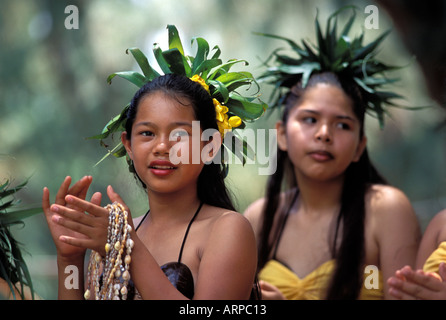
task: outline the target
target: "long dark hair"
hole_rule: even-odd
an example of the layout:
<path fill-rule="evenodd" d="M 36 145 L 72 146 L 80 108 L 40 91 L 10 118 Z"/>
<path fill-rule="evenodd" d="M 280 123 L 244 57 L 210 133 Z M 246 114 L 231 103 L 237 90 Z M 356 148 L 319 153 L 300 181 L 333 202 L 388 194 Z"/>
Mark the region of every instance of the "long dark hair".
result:
<path fill-rule="evenodd" d="M 346 170 L 341 199 L 341 207 L 337 218 L 334 236 L 331 249 L 332 256 L 336 261 L 336 266 L 325 299 L 357 299 L 361 290 L 363 277 L 364 246 L 365 196 L 371 184 L 387 184 L 385 180 L 378 172 L 369 159 L 367 149 L 365 149 L 358 162 L 352 162 Z M 277 149 L 277 171 L 268 179 L 265 204 L 263 208 L 262 223 L 260 234 L 258 269 L 262 268 L 270 258 L 272 249 L 279 234 L 279 228 L 271 230 L 277 213 L 282 220 L 286 210 L 292 206 L 292 200 L 299 190 L 287 152 Z M 356 84 L 348 77 L 338 76 L 332 73 L 322 73 L 311 76 L 305 89 L 298 83 L 289 91 L 285 100 L 285 108 L 281 120 L 286 123 L 291 109 L 298 105 L 306 89 L 314 86 L 319 83 L 327 83 L 341 88 L 353 101 L 353 110 L 360 123 L 360 138 L 364 136 L 364 129 L 365 107 Z M 290 192 L 285 192 L 284 204 L 279 212 L 282 191 L 284 187 L 289 190 L 295 190 L 294 194 Z M 342 237 L 339 249 L 335 248 L 339 234 L 339 230 L 342 230 Z"/>
<path fill-rule="evenodd" d="M 193 109 L 195 117 L 199 122 L 202 130 L 210 129 L 214 129 L 218 131 L 215 109 L 211 98 L 209 94 L 199 83 L 195 82 L 184 76 L 175 74 L 166 74 L 166 75 L 158 77 L 142 86 L 136 93 L 133 98 L 128 109 L 125 127 L 127 134 L 127 139 L 131 139 L 132 127 L 137 114 L 140 101 L 145 97 L 155 92 L 162 92 L 184 104 L 184 98 Z M 231 210 L 235 209 L 228 190 L 225 185 L 224 180 L 224 172 L 222 166 L 217 163 L 212 162 L 208 164 L 205 164 L 198 178 L 197 189 L 197 194 L 200 201 L 215 206 Z M 142 183 L 144 188 L 146 187 L 135 171 L 136 178 Z"/>

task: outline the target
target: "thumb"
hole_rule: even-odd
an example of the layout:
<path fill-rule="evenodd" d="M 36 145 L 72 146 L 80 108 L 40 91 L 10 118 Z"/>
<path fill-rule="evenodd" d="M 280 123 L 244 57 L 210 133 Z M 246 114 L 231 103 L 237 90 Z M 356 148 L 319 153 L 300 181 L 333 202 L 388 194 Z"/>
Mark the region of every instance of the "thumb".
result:
<path fill-rule="evenodd" d="M 128 207 L 123 200 L 119 194 L 115 192 L 111 185 L 110 184 L 107 188 L 107 194 L 111 202 L 117 202 L 123 205 L 125 209 L 129 214 L 130 216 L 130 211 Z"/>

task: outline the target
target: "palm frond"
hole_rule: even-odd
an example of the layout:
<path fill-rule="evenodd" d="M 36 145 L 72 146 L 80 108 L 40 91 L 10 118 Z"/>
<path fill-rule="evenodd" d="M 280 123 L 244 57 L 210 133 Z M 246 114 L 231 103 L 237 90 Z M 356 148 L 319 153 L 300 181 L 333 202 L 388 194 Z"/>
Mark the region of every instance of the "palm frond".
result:
<path fill-rule="evenodd" d="M 43 211 L 41 208 L 14 209 L 20 201 L 13 196 L 28 183 L 28 178 L 25 181 L 15 187 L 11 187 L 11 180 L 6 180 L 0 187 L 0 277 L 4 279 L 7 283 L 14 299 L 17 299 L 16 292 L 18 292 L 21 298 L 24 299 L 25 286 L 30 288 L 33 299 L 34 297 L 34 291 L 31 277 L 28 269 L 22 254 L 22 250 L 20 244 L 14 238 L 10 231 L 10 226 L 17 224 L 24 224 L 23 219 L 27 218 Z"/>
<path fill-rule="evenodd" d="M 366 99 L 365 104 L 368 108 L 367 112 L 376 116 L 381 126 L 384 126 L 384 116 L 387 112 L 384 106 L 396 106 L 391 100 L 402 98 L 396 94 L 391 94 L 387 91 L 382 91 L 382 87 L 394 83 L 400 79 L 386 77 L 386 73 L 401 68 L 385 64 L 375 58 L 377 49 L 389 34 L 390 30 L 386 31 L 370 43 L 363 45 L 364 31 L 358 36 L 350 36 L 350 32 L 356 17 L 356 6 L 347 6 L 338 10 L 328 18 L 326 27 L 324 32 L 319 22 L 318 13 L 316 15 L 315 22 L 316 44 L 312 48 L 305 40 L 301 41 L 302 45 L 298 45 L 295 41 L 284 37 L 268 34 L 257 34 L 284 41 L 288 43 L 294 55 L 286 55 L 275 49 L 272 55 L 274 59 L 273 65 L 267 65 L 267 69 L 258 79 L 273 85 L 276 91 L 281 88 L 289 88 L 300 81 L 304 88 L 307 84 L 310 77 L 313 73 L 332 72 L 339 75 L 346 75 L 356 82 Z M 341 30 L 338 34 L 338 14 L 351 8 L 351 15 Z M 273 106 L 279 106 L 283 101 L 283 96 L 279 95 L 275 98 Z"/>

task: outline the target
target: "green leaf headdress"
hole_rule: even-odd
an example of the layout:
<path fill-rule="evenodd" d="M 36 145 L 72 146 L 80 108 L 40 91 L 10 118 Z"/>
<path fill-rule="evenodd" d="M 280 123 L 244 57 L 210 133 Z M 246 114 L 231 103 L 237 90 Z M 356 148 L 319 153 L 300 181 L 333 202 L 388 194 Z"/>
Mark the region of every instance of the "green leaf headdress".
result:
<path fill-rule="evenodd" d="M 10 188 L 10 181 L 6 180 L 0 187 L 0 278 L 4 279 L 7 283 L 14 299 L 16 299 L 16 292 L 19 292 L 20 298 L 25 299 L 25 286 L 29 287 L 34 299 L 34 292 L 31 277 L 26 264 L 22 256 L 20 245 L 14 238 L 10 232 L 9 227 L 16 224 L 23 224 L 23 219 L 38 213 L 42 212 L 42 208 L 20 209 L 10 210 L 20 202 L 12 196 L 27 184 L 28 180 L 13 188 Z"/>
<path fill-rule="evenodd" d="M 275 50 L 267 61 L 274 57 L 276 65 L 268 68 L 266 72 L 258 78 L 274 85 L 273 99 L 275 99 L 274 105 L 281 105 L 285 97 L 283 93 L 301 80 L 303 88 L 306 84 L 313 73 L 330 72 L 348 77 L 356 83 L 366 104 L 367 113 L 378 118 L 381 128 L 384 124 L 384 116 L 387 112 L 383 105 L 398 106 L 390 100 L 403 97 L 390 91 L 381 91 L 381 87 L 399 80 L 388 78 L 383 74 L 400 67 L 386 65 L 375 58 L 377 48 L 391 31 L 385 32 L 373 41 L 365 45 L 363 44 L 364 32 L 352 39 L 349 34 L 356 16 L 355 7 L 349 6 L 342 8 L 331 15 L 328 19 L 324 36 L 316 15 L 315 24 L 317 45 L 312 47 L 304 39 L 301 46 L 291 39 L 271 34 L 257 33 L 257 34 L 286 41 L 297 55 L 297 58 L 282 54 L 280 48 Z M 338 36 L 337 30 L 338 26 L 337 17 L 340 12 L 352 7 L 352 14 Z"/>
<path fill-rule="evenodd" d="M 259 100 L 256 94 L 243 96 L 235 90 L 248 85 L 247 91 L 253 83 L 259 88 L 257 83 L 252 74 L 246 71 L 230 72 L 231 67 L 237 64 L 248 64 L 245 60 L 231 59 L 224 64 L 220 58 L 221 51 L 218 46 L 214 46 L 212 56 L 208 42 L 204 38 L 194 37 L 191 41 L 191 45 L 196 42 L 197 48 L 195 56 L 190 56 L 185 54 L 178 31 L 174 25 L 168 25 L 168 50 L 162 50 L 156 42 L 152 52 L 163 74 L 176 74 L 183 75 L 201 84 L 209 93 L 213 100 L 217 115 L 217 122 L 222 135 L 233 128 L 243 129 L 246 122 L 253 122 L 265 112 L 267 105 Z M 140 88 L 146 83 L 162 75 L 150 65 L 146 56 L 137 48 L 129 48 L 126 52 L 132 54 L 144 74 L 133 71 L 126 71 L 113 73 L 107 79 L 109 84 L 115 76 L 126 79 Z M 108 122 L 101 133 L 91 138 L 100 140 L 101 145 L 108 147 L 103 141 L 113 133 L 125 131 L 126 113 L 130 104 L 127 104 L 120 114 L 116 115 L 112 120 Z M 234 132 L 235 144 L 231 147 L 226 146 L 224 141 L 223 146 L 235 154 L 245 163 L 247 156 L 253 157 L 252 149 Z M 121 141 L 98 162 L 100 162 L 106 157 L 111 154 L 116 157 L 126 156 L 126 151 Z M 238 144 L 238 148 L 233 147 Z M 237 149 L 242 151 L 237 153 Z"/>

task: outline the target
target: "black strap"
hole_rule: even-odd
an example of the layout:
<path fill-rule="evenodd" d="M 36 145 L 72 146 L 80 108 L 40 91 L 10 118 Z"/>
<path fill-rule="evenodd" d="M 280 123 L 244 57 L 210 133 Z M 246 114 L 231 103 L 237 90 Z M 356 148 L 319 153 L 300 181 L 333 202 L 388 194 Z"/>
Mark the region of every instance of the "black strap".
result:
<path fill-rule="evenodd" d="M 135 230 L 136 232 L 141 225 L 144 220 L 145 220 L 148 215 L 150 211 L 150 209 L 149 209 L 139 223 Z"/>
<path fill-rule="evenodd" d="M 182 243 L 179 255 L 178 262 L 181 262 L 182 254 L 183 250 L 187 237 L 190 228 L 192 224 L 199 212 L 203 204 L 203 202 L 201 202 L 197 210 L 192 218 L 189 223 L 186 230 Z M 139 230 L 138 229 L 142 223 L 146 218 L 150 212 L 150 208 L 141 220 L 135 230 Z"/>
<path fill-rule="evenodd" d="M 201 202 L 197 210 L 192 218 L 189 223 L 186 230 L 181 247 L 179 255 L 178 262 L 181 262 L 182 255 L 184 246 L 186 241 L 189 230 L 192 224 L 199 212 L 203 204 L 203 202 Z"/>

